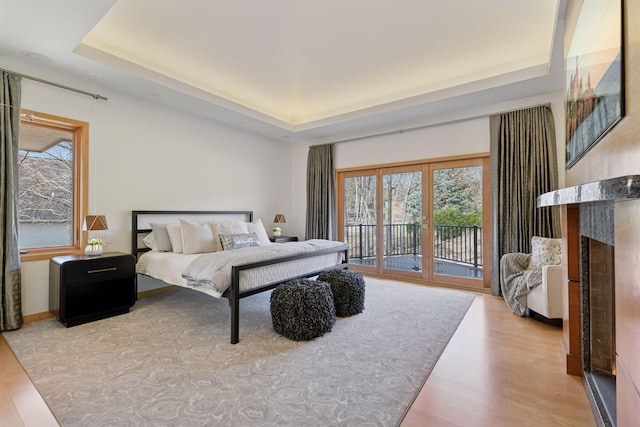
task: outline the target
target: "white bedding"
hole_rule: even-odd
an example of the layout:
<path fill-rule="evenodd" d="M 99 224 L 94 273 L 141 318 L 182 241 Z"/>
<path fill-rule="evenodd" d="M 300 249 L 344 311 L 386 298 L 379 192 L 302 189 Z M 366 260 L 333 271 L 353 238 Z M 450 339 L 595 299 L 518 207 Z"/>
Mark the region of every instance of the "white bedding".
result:
<path fill-rule="evenodd" d="M 185 255 L 181 253 L 167 252 L 152 250 L 141 255 L 136 265 L 136 272 L 145 275 L 161 280 L 168 284 L 185 287 L 187 287 L 187 283 L 186 279 L 182 277 L 182 273 L 189 264 L 201 254 L 197 254 Z"/>
<path fill-rule="evenodd" d="M 245 264 L 345 245 L 341 242 L 315 239 L 301 242 L 292 242 L 255 247 L 251 247 L 203 254 L 189 255 L 151 251 L 141 255 L 136 272 L 153 277 L 178 286 L 189 287 L 219 298 L 231 284 L 231 266 Z M 310 257 L 243 271 L 240 274 L 240 290 L 244 291 L 331 266 L 341 264 L 343 253 L 333 253 L 314 257 Z"/>

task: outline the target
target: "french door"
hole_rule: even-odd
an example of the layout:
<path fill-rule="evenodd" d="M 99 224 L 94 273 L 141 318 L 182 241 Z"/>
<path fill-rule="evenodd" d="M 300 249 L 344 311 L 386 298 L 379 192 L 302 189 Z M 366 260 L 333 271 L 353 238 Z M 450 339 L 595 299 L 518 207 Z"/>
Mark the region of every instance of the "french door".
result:
<path fill-rule="evenodd" d="M 386 166 L 349 171 L 345 170 L 338 171 L 338 200 L 339 238 L 349 245 L 350 268 L 379 275 L 448 284 L 482 287 L 489 285 L 490 274 L 486 271 L 490 266 L 488 255 L 490 238 L 488 205 L 488 156 L 470 159 L 426 162 L 413 164 Z"/>

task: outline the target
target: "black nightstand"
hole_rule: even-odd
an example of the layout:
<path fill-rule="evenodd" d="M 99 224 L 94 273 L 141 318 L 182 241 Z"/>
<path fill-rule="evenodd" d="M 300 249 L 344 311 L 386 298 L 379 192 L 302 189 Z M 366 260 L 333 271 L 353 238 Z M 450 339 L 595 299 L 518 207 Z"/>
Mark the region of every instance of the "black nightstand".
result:
<path fill-rule="evenodd" d="M 62 256 L 52 258 L 50 262 L 50 284 L 49 307 L 61 323 L 68 327 L 128 312 L 135 303 L 136 299 L 136 291 L 135 259 L 134 255 L 117 252 L 107 252 L 100 256 Z"/>
<path fill-rule="evenodd" d="M 272 242 L 277 243 L 281 243 L 298 241 L 298 237 L 294 236 L 282 236 L 274 237 L 272 236 L 268 239 Z"/>

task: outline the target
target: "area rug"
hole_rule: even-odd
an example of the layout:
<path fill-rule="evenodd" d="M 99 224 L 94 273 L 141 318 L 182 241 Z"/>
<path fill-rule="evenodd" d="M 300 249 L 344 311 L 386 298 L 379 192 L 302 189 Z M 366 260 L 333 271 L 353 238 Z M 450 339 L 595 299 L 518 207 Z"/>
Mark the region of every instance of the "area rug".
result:
<path fill-rule="evenodd" d="M 390 426 L 399 424 L 473 300 L 475 294 L 366 278 L 365 312 L 351 317 L 338 319 L 331 332 L 311 341 L 294 342 L 279 335 L 272 328 L 269 307 L 269 292 L 241 299 L 240 344 L 229 344 L 229 307 L 226 299 L 216 299 L 188 288 L 139 300 L 130 313 L 66 329 L 54 319 L 39 321 L 3 335 L 20 362 L 62 426 L 350 426 L 371 425 Z"/>

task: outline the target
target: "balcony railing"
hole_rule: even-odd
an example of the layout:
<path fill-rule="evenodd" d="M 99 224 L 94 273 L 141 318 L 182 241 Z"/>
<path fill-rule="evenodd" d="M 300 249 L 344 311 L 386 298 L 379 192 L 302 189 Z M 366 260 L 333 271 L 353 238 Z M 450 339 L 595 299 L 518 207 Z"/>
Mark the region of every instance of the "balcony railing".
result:
<path fill-rule="evenodd" d="M 434 247 L 433 255 L 435 259 L 449 261 L 472 266 L 477 268 L 482 266 L 482 227 L 474 226 L 464 226 L 434 225 Z M 410 255 L 422 255 L 422 236 L 420 224 L 383 224 L 383 236 L 384 240 L 383 251 L 383 257 Z M 377 234 L 377 225 L 358 224 L 345 226 L 345 241 L 348 245 L 350 258 L 360 259 L 375 258 L 376 254 Z"/>

